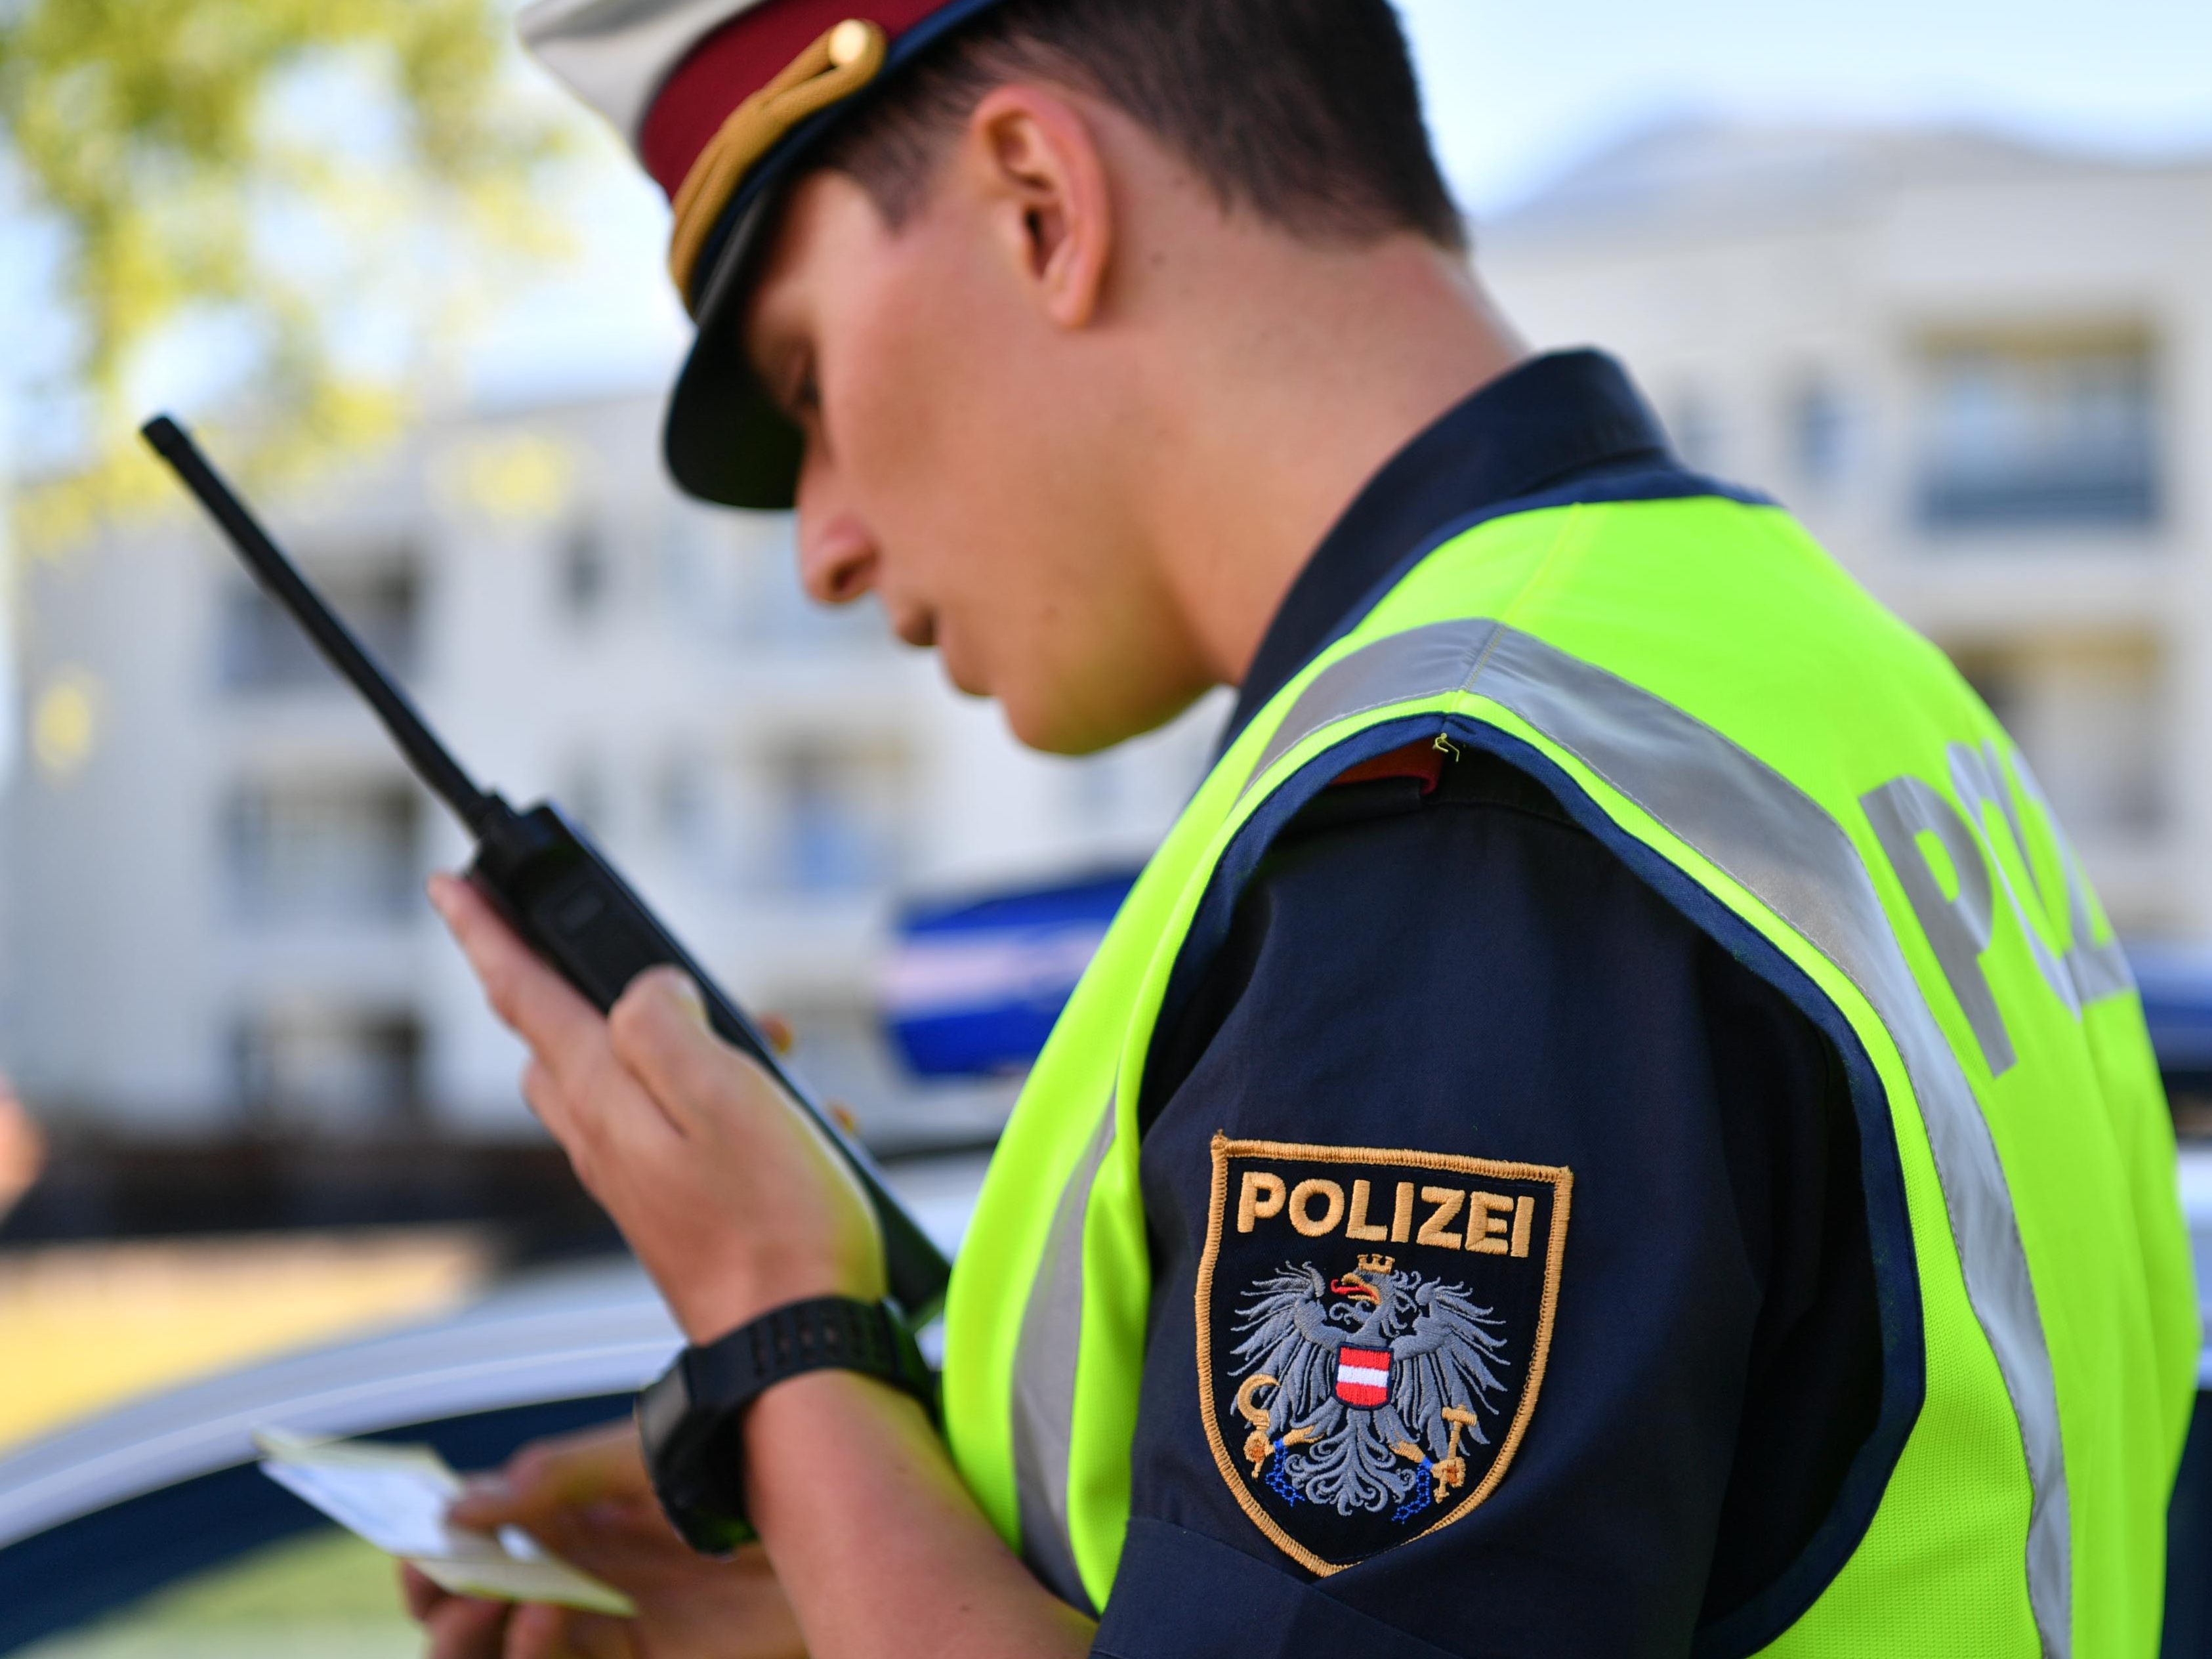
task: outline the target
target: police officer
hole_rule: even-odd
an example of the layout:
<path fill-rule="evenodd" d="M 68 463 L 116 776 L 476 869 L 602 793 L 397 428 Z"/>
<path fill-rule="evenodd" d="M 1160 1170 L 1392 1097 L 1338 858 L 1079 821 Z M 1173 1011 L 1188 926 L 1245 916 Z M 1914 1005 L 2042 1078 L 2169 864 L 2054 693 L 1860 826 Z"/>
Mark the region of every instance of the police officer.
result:
<path fill-rule="evenodd" d="M 798 506 L 804 581 L 827 603 L 877 593 L 895 627 L 1040 749 L 1083 753 L 1154 726 L 1215 683 L 1240 690 L 1217 763 L 1133 892 L 1027 1085 L 983 1188 L 950 1296 L 940 1433 L 896 1361 L 859 1339 L 884 1289 L 878 1239 L 848 1179 L 668 974 L 647 975 L 602 1022 L 453 881 L 434 893 L 501 1014 L 533 1048 L 525 1090 L 705 1352 L 840 1350 L 848 1366 L 788 1376 L 748 1359 L 688 1406 L 702 1434 L 618 1431 L 529 1452 L 463 1514 L 523 1522 L 635 1593 L 634 1623 L 410 1593 L 440 1652 L 884 1655 L 2151 1654 L 2158 1637 L 2165 1500 L 2185 1423 L 2197 1337 L 2166 1115 L 2126 965 L 2021 753 L 1940 655 L 1878 608 L 1771 501 L 1684 469 L 1618 365 L 1591 351 L 1530 358 L 1485 300 L 1427 143 L 1399 23 L 1381 0 L 545 0 L 524 21 L 537 52 L 624 131 L 675 206 L 670 270 L 700 329 L 670 409 L 666 459 L 684 488 L 734 507 Z M 760 1539 L 723 1561 L 689 1553 L 647 1498 L 649 1481 L 694 1536 Z"/>

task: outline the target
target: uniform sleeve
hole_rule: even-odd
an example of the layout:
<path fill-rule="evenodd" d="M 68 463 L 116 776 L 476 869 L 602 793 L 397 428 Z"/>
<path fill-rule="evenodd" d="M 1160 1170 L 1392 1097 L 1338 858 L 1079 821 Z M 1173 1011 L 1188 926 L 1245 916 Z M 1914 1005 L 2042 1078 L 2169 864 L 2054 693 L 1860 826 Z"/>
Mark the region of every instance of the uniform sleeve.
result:
<path fill-rule="evenodd" d="M 1686 1653 L 1696 1633 L 1790 1573 L 1823 1522 L 1877 1413 L 1883 1361 L 1850 1107 L 1830 1043 L 1788 1000 L 1678 913 L 1518 772 L 1473 755 L 1432 794 L 1401 780 L 1329 790 L 1280 837 L 1238 901 L 1229 935 L 1162 1031 L 1143 1094 L 1141 1164 L 1156 1277 L 1133 1466 L 1133 1522 L 1097 1650 L 1122 1659 L 1357 1652 L 1372 1656 Z"/>

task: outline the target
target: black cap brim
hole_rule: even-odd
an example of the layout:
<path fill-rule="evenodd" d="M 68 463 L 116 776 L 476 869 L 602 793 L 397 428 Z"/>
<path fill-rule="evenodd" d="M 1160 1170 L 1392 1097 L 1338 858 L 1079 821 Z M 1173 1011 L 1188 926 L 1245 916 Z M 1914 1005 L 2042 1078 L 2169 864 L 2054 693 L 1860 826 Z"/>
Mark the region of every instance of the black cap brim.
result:
<path fill-rule="evenodd" d="M 744 346 L 745 301 L 773 233 L 784 190 L 827 132 L 933 41 L 1002 0 L 952 0 L 896 40 L 874 84 L 849 101 L 820 112 L 785 138 L 744 182 L 729 210 L 728 230 L 710 238 L 704 252 L 705 280 L 696 312 L 698 333 L 672 394 L 664 430 L 664 454 L 672 475 L 684 491 L 703 501 L 743 508 L 778 511 L 793 506 L 804 447 L 802 435 L 760 382 Z"/>
<path fill-rule="evenodd" d="M 744 345 L 745 300 L 772 223 L 779 191 L 763 189 L 743 207 L 720 250 L 699 312 L 697 336 L 671 395 L 664 433 L 664 455 L 673 479 L 686 493 L 704 501 L 741 508 L 776 511 L 793 506 L 803 449 L 803 436 L 762 384 Z"/>

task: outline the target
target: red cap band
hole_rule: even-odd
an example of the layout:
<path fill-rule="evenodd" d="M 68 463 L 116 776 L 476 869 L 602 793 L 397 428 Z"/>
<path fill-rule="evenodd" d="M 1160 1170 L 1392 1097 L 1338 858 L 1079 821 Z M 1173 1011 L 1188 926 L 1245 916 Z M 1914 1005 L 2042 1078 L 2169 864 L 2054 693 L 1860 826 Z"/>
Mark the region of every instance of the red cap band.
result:
<path fill-rule="evenodd" d="M 876 22 L 892 41 L 943 8 L 947 0 L 766 0 L 708 35 L 672 72 L 655 96 L 641 127 L 638 147 L 643 165 L 672 201 L 695 161 L 737 106 L 774 79 L 819 36 L 842 21 L 855 18 Z"/>

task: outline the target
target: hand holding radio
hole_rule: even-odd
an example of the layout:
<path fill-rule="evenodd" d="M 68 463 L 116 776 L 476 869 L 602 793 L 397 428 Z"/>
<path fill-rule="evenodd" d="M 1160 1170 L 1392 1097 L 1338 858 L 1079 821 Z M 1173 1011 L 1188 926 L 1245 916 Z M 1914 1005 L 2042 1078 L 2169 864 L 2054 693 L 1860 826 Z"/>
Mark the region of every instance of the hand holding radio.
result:
<path fill-rule="evenodd" d="M 708 1343 L 776 1305 L 832 1294 L 873 1302 L 885 1295 L 883 1244 L 864 1190 L 824 1133 L 800 1114 L 764 1067 L 708 1029 L 704 1003 L 690 981 L 672 968 L 650 969 L 634 981 L 605 1018 L 525 946 L 470 883 L 442 876 L 432 881 L 431 897 L 477 975 L 495 1013 L 532 1048 L 522 1089 L 532 1108 L 567 1152 L 580 1181 L 616 1220 L 692 1342 Z"/>
<path fill-rule="evenodd" d="M 951 1264 L 888 1188 L 866 1152 L 839 1130 L 779 1064 L 766 1037 L 730 997 L 720 990 L 598 850 L 549 802 L 519 810 L 474 783 L 410 702 L 301 574 L 173 420 L 156 416 L 143 434 L 205 507 L 269 595 L 289 611 L 332 666 L 368 702 L 416 774 L 455 813 L 477 841 L 465 896 L 454 899 L 505 986 L 527 988 L 532 1011 L 558 1007 L 580 1015 L 544 1030 L 576 1055 L 597 1055 L 595 1076 L 612 1085 L 619 1068 L 590 1045 L 608 1043 L 605 1024 L 590 1015 L 611 1012 L 641 975 L 660 966 L 676 969 L 697 988 L 722 1062 L 720 1075 L 735 1098 L 774 1102 L 796 1145 L 824 1149 L 863 1197 L 876 1232 L 878 1275 L 908 1328 L 918 1328 L 940 1308 Z M 603 1154 L 600 1130 L 621 1123 L 639 1133 L 647 1120 L 634 1110 L 600 1124 L 593 1113 L 576 1112 L 578 1168 L 607 1169 Z M 806 1176 L 805 1157 L 782 1169 L 800 1193 L 843 1193 L 845 1188 Z M 635 1144 L 667 1158 L 672 1174 L 685 1168 L 666 1127 Z M 558 1109 L 585 1074 L 571 1066 L 548 1102 Z M 651 1206 L 629 1206 L 641 1226 L 656 1223 Z M 692 1133 L 727 1126 L 717 1116 L 698 1118 Z M 567 1002 L 556 1004 L 545 983 L 567 991 Z M 781 1189 L 760 1194 L 781 1204 Z"/>

